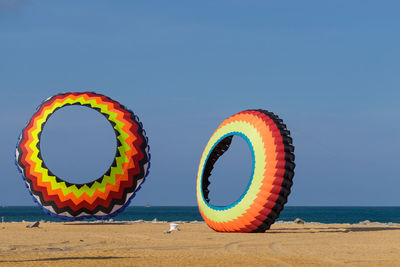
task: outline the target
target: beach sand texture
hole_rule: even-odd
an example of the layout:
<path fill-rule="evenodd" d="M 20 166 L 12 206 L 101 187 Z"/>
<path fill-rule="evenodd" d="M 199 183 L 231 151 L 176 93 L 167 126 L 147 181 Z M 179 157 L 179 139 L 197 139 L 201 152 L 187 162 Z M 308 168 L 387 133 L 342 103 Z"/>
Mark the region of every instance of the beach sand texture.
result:
<path fill-rule="evenodd" d="M 275 223 L 270 230 L 262 234 L 218 233 L 213 231 L 204 223 L 193 224 L 187 223 L 178 225 L 181 231 L 174 231 L 169 234 L 162 233 L 170 228 L 168 223 L 137 223 L 117 224 L 41 223 L 39 228 L 26 228 L 27 223 L 1 223 L 0 228 L 0 266 L 146 266 L 400 266 L 400 225 L 387 226 L 380 224 L 355 225 L 345 224 L 306 224 L 302 225 L 283 223 Z"/>

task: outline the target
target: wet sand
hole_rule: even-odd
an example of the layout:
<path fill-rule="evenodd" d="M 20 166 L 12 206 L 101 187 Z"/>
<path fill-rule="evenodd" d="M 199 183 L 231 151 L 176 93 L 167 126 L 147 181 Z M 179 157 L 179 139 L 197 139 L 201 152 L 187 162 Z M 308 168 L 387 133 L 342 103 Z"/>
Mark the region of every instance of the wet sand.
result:
<path fill-rule="evenodd" d="M 174 231 L 168 235 L 163 232 L 169 229 L 169 223 L 150 223 L 109 224 L 49 223 L 41 223 L 39 228 L 26 228 L 27 223 L 0 223 L 0 266 L 159 266 L 327 266 L 400 266 L 400 225 L 385 225 L 373 223 L 362 225 L 338 224 L 306 224 L 302 225 L 283 223 L 276 223 L 264 234 L 216 233 L 203 223 L 193 224 L 186 223 L 178 225 L 181 231 Z"/>

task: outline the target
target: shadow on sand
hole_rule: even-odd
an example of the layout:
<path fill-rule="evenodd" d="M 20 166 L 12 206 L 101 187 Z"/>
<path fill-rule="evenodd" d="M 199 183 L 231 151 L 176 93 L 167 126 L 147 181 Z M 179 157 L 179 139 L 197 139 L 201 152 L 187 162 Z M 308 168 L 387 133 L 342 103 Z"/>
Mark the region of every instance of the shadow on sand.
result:
<path fill-rule="evenodd" d="M 110 256 L 108 257 L 64 257 L 44 258 L 37 259 L 17 260 L 4 260 L 0 261 L 0 263 L 3 262 L 7 263 L 6 262 L 10 263 L 12 262 L 16 263 L 21 262 L 35 262 L 50 261 L 54 261 L 73 260 L 105 260 L 133 258 L 135 257 L 116 257 Z"/>
<path fill-rule="evenodd" d="M 130 223 L 124 222 L 110 222 L 104 221 L 106 222 L 77 222 L 63 223 L 63 225 L 127 225 Z"/>
<path fill-rule="evenodd" d="M 299 234 L 308 233 L 336 233 L 343 232 L 341 233 L 354 232 L 362 232 L 377 231 L 381 231 L 400 230 L 400 227 L 373 227 L 355 226 L 353 227 L 329 227 L 325 228 L 321 227 L 317 227 L 291 228 L 284 228 L 271 230 L 267 230 L 265 233 L 271 234 L 288 233 L 295 233 Z"/>

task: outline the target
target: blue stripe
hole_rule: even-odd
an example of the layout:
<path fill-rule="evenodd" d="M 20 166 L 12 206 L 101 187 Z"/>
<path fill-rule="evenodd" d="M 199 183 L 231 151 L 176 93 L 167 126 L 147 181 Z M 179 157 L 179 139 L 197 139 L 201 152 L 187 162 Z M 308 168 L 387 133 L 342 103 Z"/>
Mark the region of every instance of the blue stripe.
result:
<path fill-rule="evenodd" d="M 252 154 L 252 169 L 250 179 L 245 191 L 244 192 L 238 200 L 231 204 L 227 206 L 215 206 L 206 201 L 204 197 L 203 187 L 201 185 L 201 192 L 203 200 L 209 208 L 216 210 L 227 210 L 237 205 L 244 197 L 246 195 L 251 184 L 254 176 L 255 160 L 255 154 L 253 146 L 251 142 L 247 136 L 240 132 L 231 132 L 223 136 L 215 142 L 207 156 L 205 163 L 204 163 L 202 168 L 200 184 L 202 185 L 205 166 L 208 160 L 211 153 L 217 144 L 221 142 L 225 137 L 236 135 L 242 137 L 248 144 L 251 150 Z"/>

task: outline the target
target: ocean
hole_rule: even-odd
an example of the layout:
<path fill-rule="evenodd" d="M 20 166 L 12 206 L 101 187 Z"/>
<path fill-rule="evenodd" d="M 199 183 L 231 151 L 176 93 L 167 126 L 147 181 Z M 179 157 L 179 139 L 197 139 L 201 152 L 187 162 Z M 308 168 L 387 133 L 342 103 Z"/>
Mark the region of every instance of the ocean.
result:
<path fill-rule="evenodd" d="M 287 206 L 281 213 L 277 221 L 292 221 L 296 218 L 300 218 L 307 222 L 336 223 L 356 223 L 367 220 L 372 222 L 391 223 L 400 223 L 400 207 L 319 207 Z M 197 207 L 177 206 L 153 206 L 149 207 L 135 206 L 126 207 L 126 210 L 112 219 L 116 221 L 128 221 L 141 220 L 150 221 L 156 218 L 160 221 L 203 221 Z M 41 220 L 48 221 L 61 222 L 62 220 L 52 217 L 44 213 L 40 207 L 32 206 L 7 206 L 5 207 L 0 207 L 0 221 L 8 222 L 37 221 Z"/>

